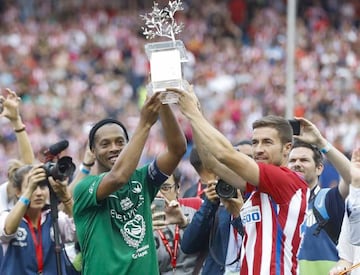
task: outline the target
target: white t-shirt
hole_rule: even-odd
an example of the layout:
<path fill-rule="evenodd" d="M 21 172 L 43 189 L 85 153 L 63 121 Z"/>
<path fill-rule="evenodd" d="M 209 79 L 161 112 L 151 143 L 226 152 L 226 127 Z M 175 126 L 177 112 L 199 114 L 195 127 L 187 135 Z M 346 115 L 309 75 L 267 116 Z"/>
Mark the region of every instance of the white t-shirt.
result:
<path fill-rule="evenodd" d="M 349 239 L 351 244 L 358 246 L 360 245 L 360 188 L 356 188 L 351 185 L 350 186 L 350 190 L 349 195 L 346 201 L 346 209 L 349 221 L 349 232 L 350 236 Z"/>
<path fill-rule="evenodd" d="M 350 241 L 349 221 L 346 211 L 345 213 L 342 226 L 338 244 L 337 246 L 340 258 L 352 263 L 352 265 L 354 265 L 360 262 L 360 246 L 356 246 L 351 244 Z M 352 270 L 351 275 L 360 275 L 360 268 L 359 268 Z"/>
<path fill-rule="evenodd" d="M 241 248 L 242 240 L 242 236 L 236 231 L 232 225 L 230 225 L 229 239 L 228 243 L 226 259 L 225 263 L 227 264 L 225 268 L 225 272 L 224 275 L 237 274 L 239 274 L 240 270 L 240 263 L 239 253 Z M 230 265 L 227 265 L 232 262 L 237 258 L 239 258 L 234 264 Z M 236 233 L 236 238 L 235 236 Z"/>
<path fill-rule="evenodd" d="M 9 210 L 12 209 L 15 204 L 15 201 L 10 199 L 9 201 L 9 199 L 7 191 L 8 181 L 0 185 L 0 213 L 5 210 Z"/>

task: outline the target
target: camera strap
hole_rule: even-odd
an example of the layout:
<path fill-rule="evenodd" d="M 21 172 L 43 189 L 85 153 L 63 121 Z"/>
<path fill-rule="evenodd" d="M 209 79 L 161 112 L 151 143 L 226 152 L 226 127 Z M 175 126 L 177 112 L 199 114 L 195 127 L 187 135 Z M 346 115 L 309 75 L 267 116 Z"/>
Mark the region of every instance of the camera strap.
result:
<path fill-rule="evenodd" d="M 201 197 L 204 192 L 204 189 L 202 188 L 202 184 L 201 180 L 199 180 L 197 186 L 197 193 L 196 197 Z"/>
<path fill-rule="evenodd" d="M 35 249 L 37 262 L 38 268 L 38 274 L 42 274 L 43 270 L 43 257 L 42 242 L 41 223 L 41 214 L 38 220 L 37 229 L 37 235 L 36 233 L 32 223 L 30 219 L 26 214 L 24 217 L 28 224 L 30 230 L 34 245 Z"/>

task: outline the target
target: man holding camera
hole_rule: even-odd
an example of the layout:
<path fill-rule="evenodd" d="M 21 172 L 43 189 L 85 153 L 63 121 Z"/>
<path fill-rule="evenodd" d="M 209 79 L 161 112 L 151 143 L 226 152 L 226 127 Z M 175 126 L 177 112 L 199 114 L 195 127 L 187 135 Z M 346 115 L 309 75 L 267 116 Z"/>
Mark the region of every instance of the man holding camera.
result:
<path fill-rule="evenodd" d="M 193 159 L 197 159 L 197 171 L 200 170 L 199 176 L 201 181 L 205 183 L 205 179 L 201 177 L 205 172 L 206 178 L 207 188 L 204 189 L 205 197 L 204 201 L 201 207 L 195 214 L 191 222 L 185 231 L 181 244 L 181 248 L 185 253 L 190 254 L 202 252 L 206 257 L 202 270 L 202 274 L 220 275 L 225 274 L 239 274 L 240 268 L 240 252 L 243 230 L 240 215 L 240 210 L 243 204 L 243 200 L 240 191 L 227 184 L 225 181 L 218 180 L 216 175 L 204 167 L 197 152 L 196 148 L 193 148 L 192 153 Z M 251 154 L 251 146 L 245 142 L 237 146 L 238 150 Z"/>

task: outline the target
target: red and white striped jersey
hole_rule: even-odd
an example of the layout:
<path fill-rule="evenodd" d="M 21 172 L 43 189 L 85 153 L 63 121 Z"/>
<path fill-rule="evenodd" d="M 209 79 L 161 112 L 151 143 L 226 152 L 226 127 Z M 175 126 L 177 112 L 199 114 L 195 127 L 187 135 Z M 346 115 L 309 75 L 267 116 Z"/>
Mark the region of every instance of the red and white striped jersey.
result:
<path fill-rule="evenodd" d="M 309 193 L 308 184 L 295 173 L 285 167 L 280 167 L 263 163 L 259 163 L 260 175 L 258 188 L 248 184 L 248 191 L 252 192 L 250 196 L 243 206 L 241 212 L 241 216 L 245 231 L 241 254 L 241 275 L 291 275 L 298 274 L 298 269 L 297 254 L 300 246 L 301 238 L 301 226 L 304 221 L 306 212 Z"/>

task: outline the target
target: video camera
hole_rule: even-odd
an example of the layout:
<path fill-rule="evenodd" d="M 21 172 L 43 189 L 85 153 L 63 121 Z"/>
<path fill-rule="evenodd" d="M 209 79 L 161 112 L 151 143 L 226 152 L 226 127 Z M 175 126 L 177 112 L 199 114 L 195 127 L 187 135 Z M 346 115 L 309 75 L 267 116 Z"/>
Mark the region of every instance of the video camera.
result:
<path fill-rule="evenodd" d="M 76 168 L 75 164 L 72 162 L 72 158 L 68 156 L 64 156 L 58 159 L 56 163 L 54 160 L 58 154 L 59 154 L 68 147 L 69 144 L 67 140 L 63 140 L 49 147 L 49 149 L 45 151 L 46 162 L 44 163 L 43 167 L 46 173 L 47 178 L 51 176 L 56 180 L 60 180 L 62 181 L 67 178 L 70 178 L 73 174 Z M 48 184 L 48 180 L 45 180 L 39 183 L 40 186 Z"/>
<path fill-rule="evenodd" d="M 237 189 L 231 185 L 225 182 L 224 180 L 220 179 L 219 179 L 216 185 L 215 190 L 218 196 L 221 198 L 229 199 L 230 198 L 237 198 Z"/>

